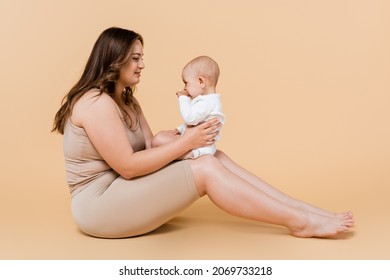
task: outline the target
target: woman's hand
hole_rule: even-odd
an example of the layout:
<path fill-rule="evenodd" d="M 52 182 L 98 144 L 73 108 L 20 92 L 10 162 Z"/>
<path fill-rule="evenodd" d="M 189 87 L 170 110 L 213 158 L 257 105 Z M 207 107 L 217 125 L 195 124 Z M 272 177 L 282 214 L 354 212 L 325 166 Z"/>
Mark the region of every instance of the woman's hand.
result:
<path fill-rule="evenodd" d="M 218 118 L 214 118 L 199 125 L 195 126 L 188 126 L 182 136 L 183 140 L 188 141 L 190 149 L 194 149 L 209 145 L 214 144 L 215 138 L 219 133 L 219 129 L 221 125 Z"/>

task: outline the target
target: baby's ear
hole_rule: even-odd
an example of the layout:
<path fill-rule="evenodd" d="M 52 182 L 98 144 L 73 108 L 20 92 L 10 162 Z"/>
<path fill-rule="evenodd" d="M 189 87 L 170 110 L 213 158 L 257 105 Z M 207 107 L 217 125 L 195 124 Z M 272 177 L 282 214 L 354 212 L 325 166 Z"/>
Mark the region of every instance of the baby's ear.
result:
<path fill-rule="evenodd" d="M 205 77 L 201 76 L 199 76 L 198 79 L 199 83 L 201 87 L 205 87 L 206 83 L 206 81 Z"/>

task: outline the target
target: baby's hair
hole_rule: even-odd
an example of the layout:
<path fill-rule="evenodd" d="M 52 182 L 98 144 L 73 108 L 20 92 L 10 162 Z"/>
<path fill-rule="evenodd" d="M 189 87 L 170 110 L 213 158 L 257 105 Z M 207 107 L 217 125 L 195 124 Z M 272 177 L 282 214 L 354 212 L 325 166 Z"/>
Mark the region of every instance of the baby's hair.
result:
<path fill-rule="evenodd" d="M 193 71 L 198 75 L 203 76 L 208 79 L 211 85 L 216 86 L 217 84 L 220 72 L 218 64 L 211 58 L 207 56 L 198 56 L 187 63 L 183 70 L 183 71 L 191 69 Z"/>

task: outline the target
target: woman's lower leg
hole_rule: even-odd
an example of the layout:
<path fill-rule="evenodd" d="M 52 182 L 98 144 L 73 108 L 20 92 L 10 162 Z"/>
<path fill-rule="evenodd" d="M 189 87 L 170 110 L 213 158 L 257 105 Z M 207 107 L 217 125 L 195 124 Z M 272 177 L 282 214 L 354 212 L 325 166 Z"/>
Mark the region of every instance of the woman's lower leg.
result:
<path fill-rule="evenodd" d="M 212 201 L 222 209 L 231 214 L 245 218 L 284 226 L 288 227 L 293 235 L 301 237 L 324 236 L 336 235 L 337 233 L 347 231 L 350 226 L 350 221 L 344 218 L 332 217 L 328 217 L 297 208 L 291 206 L 276 199 L 229 170 L 219 162 L 215 157 L 205 156 L 191 162 L 195 179 L 200 195 L 207 194 Z"/>
<path fill-rule="evenodd" d="M 220 151 L 218 151 L 215 155 L 218 160 L 228 169 L 235 174 L 274 198 L 293 207 L 323 215 L 331 217 L 337 216 L 346 217 L 352 217 L 352 213 L 349 211 L 341 213 L 334 213 L 299 200 L 289 196 L 268 184 L 260 178 L 241 167 L 231 160 L 227 155 Z"/>

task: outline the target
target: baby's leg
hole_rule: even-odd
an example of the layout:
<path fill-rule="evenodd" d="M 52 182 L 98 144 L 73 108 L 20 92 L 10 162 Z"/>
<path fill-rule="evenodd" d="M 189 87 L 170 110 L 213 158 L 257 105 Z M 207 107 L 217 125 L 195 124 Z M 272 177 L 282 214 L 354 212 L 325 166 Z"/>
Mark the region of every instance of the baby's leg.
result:
<path fill-rule="evenodd" d="M 195 159 L 201 156 L 206 155 L 214 155 L 216 151 L 216 145 L 214 144 L 212 145 L 206 146 L 193 150 L 192 153 L 193 154 L 192 159 Z"/>

